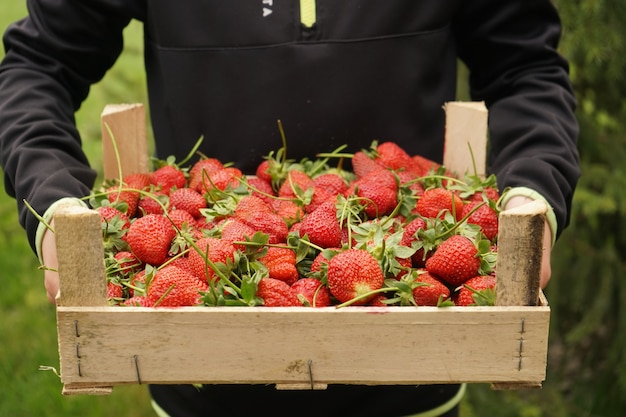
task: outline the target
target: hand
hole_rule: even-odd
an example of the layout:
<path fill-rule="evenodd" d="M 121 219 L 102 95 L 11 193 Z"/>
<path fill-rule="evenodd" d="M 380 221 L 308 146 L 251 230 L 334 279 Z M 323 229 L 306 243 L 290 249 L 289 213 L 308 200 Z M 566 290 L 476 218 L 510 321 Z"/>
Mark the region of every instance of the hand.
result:
<path fill-rule="evenodd" d="M 542 245 L 543 250 L 540 277 L 540 285 L 543 290 L 546 287 L 551 277 L 551 264 L 550 260 L 552 244 L 552 233 L 547 220 L 544 226 L 544 233 Z M 515 196 L 508 201 L 505 209 L 510 209 L 516 207 L 518 207 L 533 201 L 532 199 L 521 196 Z"/>
<path fill-rule="evenodd" d="M 59 277 L 57 271 L 58 265 L 55 236 L 53 232 L 49 229 L 47 229 L 43 236 L 41 252 L 45 268 L 44 273 L 44 283 L 47 293 L 48 298 L 51 303 L 56 304 L 56 299 L 59 289 Z M 52 223 L 50 227 L 54 227 Z"/>

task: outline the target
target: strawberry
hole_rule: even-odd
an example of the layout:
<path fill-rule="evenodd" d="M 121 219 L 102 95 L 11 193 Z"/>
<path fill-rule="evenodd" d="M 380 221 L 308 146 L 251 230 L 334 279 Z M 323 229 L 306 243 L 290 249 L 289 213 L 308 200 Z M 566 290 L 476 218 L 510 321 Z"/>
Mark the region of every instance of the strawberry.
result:
<path fill-rule="evenodd" d="M 168 195 L 160 191 L 156 191 L 148 195 L 144 195 L 139 199 L 138 204 L 137 210 L 136 217 L 140 217 L 147 214 L 164 214 L 164 207 L 168 207 L 169 203 L 169 199 Z"/>
<path fill-rule="evenodd" d="M 343 234 L 339 221 L 337 217 L 337 213 L 334 201 L 327 201 L 321 205 L 317 209 L 305 216 L 300 225 L 300 237 L 308 236 L 310 242 L 323 248 L 340 247 Z"/>
<path fill-rule="evenodd" d="M 189 266 L 196 276 L 205 281 L 210 281 L 217 277 L 213 267 L 225 266 L 227 267 L 234 262 L 236 249 L 230 242 L 222 239 L 211 237 L 207 237 L 195 241 L 195 247 L 188 253 L 188 260 Z"/>
<path fill-rule="evenodd" d="M 499 223 L 498 212 L 488 204 L 481 201 L 469 201 L 464 206 L 462 214 L 463 216 L 470 215 L 467 219 L 467 223 L 478 225 L 487 239 L 493 242 L 496 238 L 498 233 L 498 225 Z"/>
<path fill-rule="evenodd" d="M 263 305 L 267 307 L 289 307 L 302 306 L 302 305 L 297 296 L 295 291 L 285 282 L 281 280 L 270 278 L 263 278 L 258 282 L 257 294 L 263 301 Z"/>
<path fill-rule="evenodd" d="M 299 299 L 302 300 L 303 305 L 315 307 L 326 307 L 332 304 L 331 296 L 328 287 L 323 284 L 320 280 L 313 278 L 301 278 L 291 285 L 291 287 L 295 292 Z"/>
<path fill-rule="evenodd" d="M 243 220 L 236 217 L 232 217 L 225 220 L 221 225 L 221 239 L 235 245 L 236 248 L 243 251 L 245 250 L 245 245 L 241 244 L 236 244 L 233 242 L 245 242 L 247 238 L 252 238 L 256 232 L 254 228 L 245 223 Z"/>
<path fill-rule="evenodd" d="M 134 173 L 132 174 L 128 174 L 123 177 L 123 182 L 126 188 L 131 188 L 142 191 L 146 191 L 150 189 L 151 179 L 152 173 Z"/>
<path fill-rule="evenodd" d="M 275 199 L 276 193 L 272 187 L 271 183 L 267 181 L 257 177 L 247 177 L 247 184 L 252 196 L 253 195 L 263 199 L 267 203 L 271 205 Z"/>
<path fill-rule="evenodd" d="M 134 255 L 143 262 L 154 266 L 158 266 L 164 262 L 168 254 L 171 243 L 175 236 L 176 232 L 167 218 L 162 215 L 152 214 L 148 214 L 133 221 L 126 235 L 126 239 Z"/>
<path fill-rule="evenodd" d="M 151 184 L 155 185 L 159 190 L 168 196 L 172 188 L 183 188 L 186 184 L 186 177 L 182 170 L 173 165 L 164 165 L 153 172 L 151 176 Z"/>
<path fill-rule="evenodd" d="M 237 218 L 247 225 L 255 232 L 261 232 L 268 235 L 269 239 L 268 243 L 273 244 L 281 243 L 286 241 L 288 233 L 288 228 L 287 224 L 281 216 L 272 212 L 250 212 L 244 217 L 237 216 Z"/>
<path fill-rule="evenodd" d="M 197 192 L 202 193 L 203 191 L 203 182 L 212 174 L 218 170 L 224 168 L 222 162 L 215 158 L 202 158 L 193 164 L 189 172 L 188 187 Z"/>
<path fill-rule="evenodd" d="M 341 194 L 348 189 L 348 185 L 342 176 L 337 173 L 331 172 L 326 172 L 313 178 L 314 185 L 316 190 L 322 189 L 326 190 L 329 194 L 336 195 Z"/>
<path fill-rule="evenodd" d="M 132 252 L 128 251 L 121 251 L 114 254 L 114 259 L 117 264 L 116 269 L 119 274 L 124 275 L 131 275 L 137 273 L 142 265 L 142 263 Z"/>
<path fill-rule="evenodd" d="M 424 266 L 426 259 L 430 254 L 429 252 L 424 250 L 423 243 L 418 236 L 418 231 L 427 229 L 427 224 L 424 219 L 417 217 L 404 226 L 401 242 L 404 245 L 417 248 L 416 252 L 411 257 L 413 266 L 418 268 Z"/>
<path fill-rule="evenodd" d="M 271 246 L 267 248 L 267 253 L 258 259 L 268 268 L 268 274 L 270 278 L 278 279 L 285 282 L 290 285 L 297 281 L 300 276 L 296 267 L 296 253 L 291 249 L 284 247 L 275 247 Z"/>
<path fill-rule="evenodd" d="M 361 178 L 371 172 L 383 169 L 380 165 L 375 162 L 365 151 L 359 151 L 353 154 L 352 161 L 352 167 L 353 171 L 357 178 Z"/>
<path fill-rule="evenodd" d="M 202 193 L 210 192 L 216 189 L 221 191 L 225 191 L 228 189 L 234 189 L 239 187 L 244 176 L 242 171 L 235 167 L 225 167 L 212 173 L 206 178 L 203 181 L 202 189 Z"/>
<path fill-rule="evenodd" d="M 109 248 L 114 247 L 119 249 L 124 247 L 125 236 L 131 224 L 129 217 L 123 212 L 112 206 L 105 205 L 95 209 L 101 216 L 102 227 L 104 240 L 105 248 Z"/>
<path fill-rule="evenodd" d="M 418 171 L 420 176 L 427 175 L 429 171 L 437 171 L 442 165 L 432 160 L 421 155 L 412 155 L 412 157 L 415 169 Z"/>
<path fill-rule="evenodd" d="M 470 278 L 478 274 L 479 269 L 481 265 L 481 261 L 478 256 L 478 250 L 473 241 L 466 237 L 461 235 L 453 235 L 438 245 L 431 257 L 426 260 L 425 268 L 430 273 L 439 277 L 452 286 L 457 286 L 462 284 Z"/>
<path fill-rule="evenodd" d="M 288 225 L 292 225 L 302 220 L 304 216 L 304 211 L 302 207 L 292 200 L 285 200 L 275 199 L 272 204 L 273 210 L 280 216 L 281 216 Z"/>
<path fill-rule="evenodd" d="M 394 185 L 393 189 L 382 182 L 376 181 L 368 181 L 366 180 L 371 174 L 357 181 L 354 185 L 356 191 L 356 195 L 362 199 L 361 203 L 364 207 L 364 211 L 368 218 L 372 218 L 381 217 L 392 213 L 397 204 L 397 190 Z"/>
<path fill-rule="evenodd" d="M 115 185 L 106 189 L 107 196 L 112 205 L 119 207 L 123 211 L 125 212 L 128 217 L 133 217 L 136 212 L 138 203 L 140 196 L 139 192 L 129 189 L 124 186 Z"/>
<path fill-rule="evenodd" d="M 106 295 L 108 300 L 113 303 L 117 303 L 117 300 L 122 299 L 124 294 L 124 292 L 123 288 L 120 284 L 110 281 L 108 282 L 107 283 L 107 293 Z"/>
<path fill-rule="evenodd" d="M 413 296 L 415 301 L 418 306 L 437 306 L 442 301 L 447 300 L 450 296 L 450 291 L 443 281 L 435 276 L 426 271 L 422 271 L 417 276 L 415 282 L 420 284 L 414 286 L 412 290 Z"/>
<path fill-rule="evenodd" d="M 264 200 L 262 198 L 255 195 L 244 195 L 238 202 L 235 208 L 234 212 L 235 216 L 236 216 L 243 220 L 247 217 L 259 212 L 262 213 L 273 213 L 273 208 Z"/>
<path fill-rule="evenodd" d="M 201 304 L 201 292 L 207 291 L 208 286 L 202 283 L 188 271 L 175 266 L 168 265 L 156 272 L 148 287 L 146 296 L 149 304 L 154 307 L 171 307 L 192 306 Z"/>
<path fill-rule="evenodd" d="M 466 306 L 479 305 L 483 306 L 490 305 L 494 305 L 496 278 L 494 275 L 480 275 L 468 279 L 458 290 L 453 296 L 452 299 L 455 305 L 460 306 Z"/>
<path fill-rule="evenodd" d="M 288 172 L 287 176 L 281 185 L 277 193 L 278 196 L 284 198 L 292 198 L 303 199 L 306 191 L 315 189 L 315 184 L 308 174 L 302 171 L 294 169 Z"/>
<path fill-rule="evenodd" d="M 407 152 L 394 142 L 383 142 L 376 147 L 376 163 L 377 163 L 385 168 L 393 170 L 406 170 L 413 171 L 414 162 L 410 155 Z"/>
<path fill-rule="evenodd" d="M 443 218 L 444 211 L 454 214 L 454 219 L 459 220 L 462 218 L 463 202 L 461 198 L 451 191 L 440 187 L 426 189 L 418 200 L 416 206 L 417 213 L 424 217 L 431 218 Z"/>
<path fill-rule="evenodd" d="M 373 296 L 372 291 L 382 288 L 384 281 L 384 277 L 383 272 L 378 262 L 367 250 L 357 249 L 347 249 L 331 258 L 328 268 L 328 285 L 331 293 L 339 302 L 344 303 L 353 300 L 353 305 L 365 305 Z"/>
<path fill-rule="evenodd" d="M 185 188 L 179 188 L 170 192 L 169 205 L 170 209 L 177 209 L 184 210 L 191 214 L 194 218 L 198 218 L 202 215 L 200 210 L 201 210 L 207 207 L 207 202 L 203 196 L 203 195 L 191 188 L 183 187 Z"/>

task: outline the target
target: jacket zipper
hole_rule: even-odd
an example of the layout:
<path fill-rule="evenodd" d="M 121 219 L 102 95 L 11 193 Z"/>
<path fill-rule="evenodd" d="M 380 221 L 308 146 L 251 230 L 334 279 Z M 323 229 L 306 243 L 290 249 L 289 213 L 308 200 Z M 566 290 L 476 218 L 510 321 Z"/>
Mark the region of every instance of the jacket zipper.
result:
<path fill-rule="evenodd" d="M 300 0 L 300 20 L 303 27 L 307 29 L 311 29 L 316 22 L 316 0 Z"/>

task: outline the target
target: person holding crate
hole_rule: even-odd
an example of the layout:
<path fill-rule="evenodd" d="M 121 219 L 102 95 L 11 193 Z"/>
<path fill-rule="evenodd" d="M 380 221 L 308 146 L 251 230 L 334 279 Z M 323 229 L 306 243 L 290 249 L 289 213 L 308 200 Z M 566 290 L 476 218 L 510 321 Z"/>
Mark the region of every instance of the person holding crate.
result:
<path fill-rule="evenodd" d="M 83 151 L 73 115 L 88 94 L 91 85 L 101 80 L 123 49 L 123 30 L 133 18 L 143 22 L 145 30 L 145 68 L 157 157 L 184 157 L 201 135 L 206 138 L 200 151 L 225 161 L 231 161 L 248 174 L 280 142 L 275 121 L 281 119 L 290 139 L 289 158 L 302 158 L 346 144 L 356 148 L 367 147 L 373 138 L 390 138 L 411 153 L 440 161 L 443 153 L 444 123 L 443 104 L 455 99 L 458 60 L 468 66 L 472 99 L 485 102 L 489 110 L 489 170 L 497 176 L 499 189 L 510 189 L 502 207 L 511 208 L 539 198 L 548 204 L 541 284 L 545 288 L 550 278 L 550 249 L 569 221 L 572 196 L 580 173 L 576 143 L 579 129 L 574 115 L 576 102 L 568 75 L 568 63 L 557 51 L 561 28 L 558 14 L 549 0 L 513 0 L 364 2 L 358 0 L 230 1 L 227 7 L 216 1 L 148 2 L 140 0 L 92 0 L 84 3 L 67 0 L 28 0 L 29 15 L 8 28 L 4 36 L 6 55 L 0 67 L 0 158 L 7 192 L 17 200 L 20 219 L 33 249 L 46 266 L 56 265 L 54 238 L 24 204 L 25 200 L 48 220 L 60 202 L 74 202 L 91 192 L 96 176 Z M 409 416 L 456 416 L 465 385 L 435 386 L 331 386 L 325 391 L 279 391 L 269 387 L 226 385 L 197 388 L 189 386 L 150 386 L 155 409 L 159 416 L 236 416 L 243 398 L 251 405 L 273 404 L 274 415 Z M 58 290 L 58 275 L 46 271 L 46 288 L 52 302 Z"/>

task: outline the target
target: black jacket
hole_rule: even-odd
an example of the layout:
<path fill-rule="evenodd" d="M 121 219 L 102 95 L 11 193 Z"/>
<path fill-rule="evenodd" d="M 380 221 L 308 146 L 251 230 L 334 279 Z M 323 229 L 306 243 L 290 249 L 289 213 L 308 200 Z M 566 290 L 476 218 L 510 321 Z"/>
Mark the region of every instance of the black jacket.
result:
<path fill-rule="evenodd" d="M 7 192 L 18 199 L 21 220 L 32 244 L 37 221 L 21 203 L 24 198 L 40 213 L 61 196 L 86 196 L 96 178 L 82 151 L 73 115 L 87 95 L 91 84 L 101 79 L 123 49 L 122 31 L 132 18 L 144 22 L 146 64 L 150 112 L 159 156 L 185 156 L 199 137 L 204 134 L 204 153 L 235 164 L 250 173 L 265 155 L 281 146 L 277 120 L 283 121 L 288 142 L 288 157 L 298 159 L 348 143 L 352 152 L 367 146 L 373 139 L 395 141 L 410 152 L 441 160 L 444 128 L 443 103 L 455 99 L 457 56 L 470 68 L 472 99 L 486 101 L 490 112 L 490 169 L 498 176 L 500 186 L 528 186 L 545 196 L 554 208 L 560 232 L 566 226 L 572 195 L 579 173 L 576 144 L 577 124 L 574 115 L 575 100 L 568 77 L 566 62 L 556 51 L 561 29 L 558 15 L 548 0 L 401 1 L 317 0 L 315 24 L 308 28 L 301 23 L 298 1 L 247 0 L 188 0 L 172 1 L 154 0 L 28 0 L 30 16 L 10 27 L 3 38 L 7 54 L 0 68 L 0 157 Z"/>

